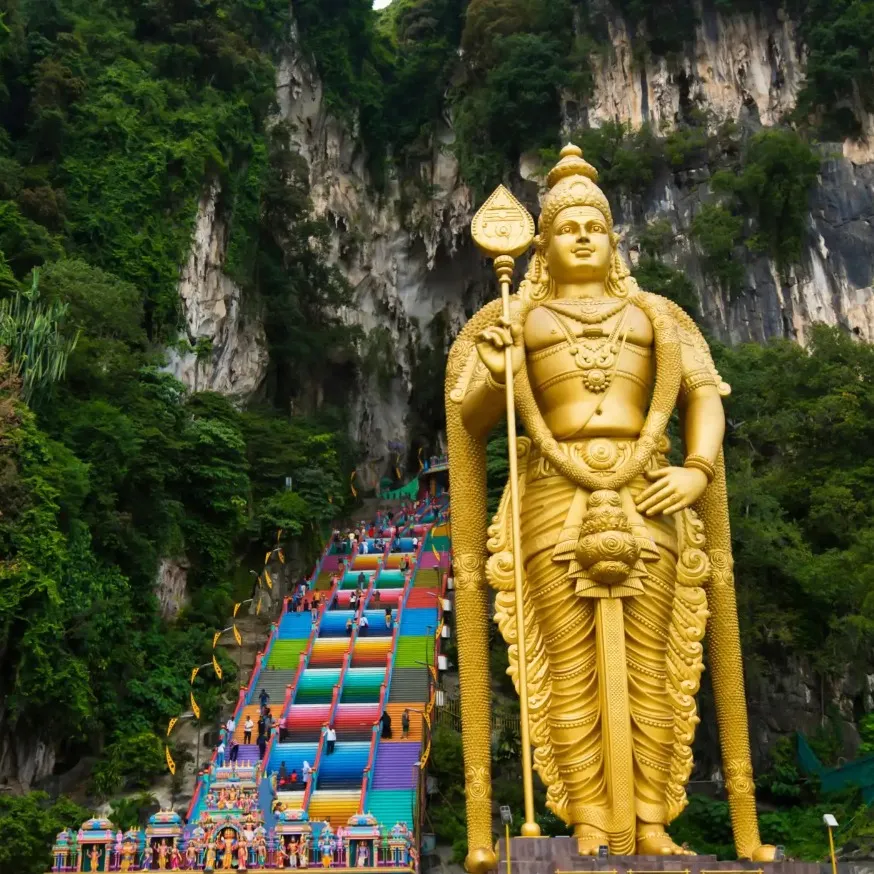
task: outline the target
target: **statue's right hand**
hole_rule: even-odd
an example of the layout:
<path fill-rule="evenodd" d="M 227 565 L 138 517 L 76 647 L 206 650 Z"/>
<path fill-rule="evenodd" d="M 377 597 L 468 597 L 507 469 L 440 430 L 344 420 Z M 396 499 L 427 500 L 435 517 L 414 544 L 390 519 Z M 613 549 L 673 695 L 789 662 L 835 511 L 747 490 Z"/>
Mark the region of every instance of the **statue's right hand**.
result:
<path fill-rule="evenodd" d="M 518 373 L 524 361 L 525 356 L 524 349 L 523 330 L 521 325 L 501 317 L 499 325 L 487 328 L 479 335 L 476 347 L 481 360 L 488 370 L 495 382 L 501 384 L 505 382 L 506 365 L 505 350 L 510 346 L 512 350 L 512 369 L 513 375 Z"/>

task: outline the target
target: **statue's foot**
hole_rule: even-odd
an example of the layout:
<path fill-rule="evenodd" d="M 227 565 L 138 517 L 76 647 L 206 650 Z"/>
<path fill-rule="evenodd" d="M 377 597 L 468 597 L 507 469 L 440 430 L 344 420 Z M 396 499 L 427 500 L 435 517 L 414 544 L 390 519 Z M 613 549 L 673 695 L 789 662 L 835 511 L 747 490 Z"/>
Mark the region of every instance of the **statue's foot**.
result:
<path fill-rule="evenodd" d="M 773 862 L 775 859 L 776 851 L 776 847 L 772 845 L 763 845 L 758 846 L 751 854 L 751 860 L 754 862 Z"/>
<path fill-rule="evenodd" d="M 637 855 L 695 855 L 695 853 L 684 846 L 677 845 L 661 825 L 649 824 L 643 824 L 638 827 L 636 851 Z"/>
<path fill-rule="evenodd" d="M 574 835 L 577 841 L 578 851 L 580 855 L 587 856 L 597 856 L 601 846 L 608 846 L 609 843 L 607 834 L 599 829 L 583 824 L 579 824 L 575 826 Z"/>

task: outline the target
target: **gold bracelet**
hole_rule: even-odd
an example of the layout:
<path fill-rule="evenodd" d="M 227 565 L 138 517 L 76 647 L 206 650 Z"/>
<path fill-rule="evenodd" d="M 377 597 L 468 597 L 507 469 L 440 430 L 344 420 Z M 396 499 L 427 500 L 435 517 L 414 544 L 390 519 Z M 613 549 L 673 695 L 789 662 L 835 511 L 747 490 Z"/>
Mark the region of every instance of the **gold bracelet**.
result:
<path fill-rule="evenodd" d="M 493 377 L 490 371 L 486 370 L 486 383 L 489 388 L 495 391 L 502 392 L 506 391 L 506 383 L 501 384 L 496 382 Z"/>
<path fill-rule="evenodd" d="M 693 454 L 687 456 L 684 462 L 684 467 L 686 468 L 699 470 L 704 473 L 709 483 L 713 481 L 716 472 L 715 467 L 708 459 L 701 455 Z"/>

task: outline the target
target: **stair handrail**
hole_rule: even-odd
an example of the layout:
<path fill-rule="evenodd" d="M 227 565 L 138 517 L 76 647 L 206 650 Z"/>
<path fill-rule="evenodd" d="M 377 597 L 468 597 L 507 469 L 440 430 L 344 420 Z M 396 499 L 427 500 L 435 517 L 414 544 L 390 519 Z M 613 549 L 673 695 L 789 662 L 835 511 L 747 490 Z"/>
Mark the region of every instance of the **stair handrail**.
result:
<path fill-rule="evenodd" d="M 331 703 L 326 722 L 327 727 L 333 725 L 339 703 L 342 693 L 342 689 L 352 657 L 352 652 L 358 633 L 358 623 L 354 622 L 348 645 L 341 667 L 340 674 L 334 688 Z M 301 808 L 306 811 L 317 781 L 318 773 L 324 751 L 326 731 L 323 731 L 320 736 L 316 756 L 313 764 L 311 778 L 305 792 Z M 356 616 L 358 616 L 363 608 L 363 603 L 359 603 L 356 609 Z"/>
<path fill-rule="evenodd" d="M 398 613 L 396 623 L 393 629 L 389 650 L 386 656 L 386 673 L 381 687 L 378 708 L 378 721 L 384 710 L 390 686 L 397 649 L 397 642 L 400 635 L 401 618 L 403 610 L 412 588 L 413 572 L 407 574 L 401 597 L 398 603 Z M 359 813 L 365 813 L 364 808 L 373 777 L 373 769 L 381 736 L 379 721 L 374 724 L 370 751 L 367 764 L 363 772 L 361 793 L 359 801 Z"/>
<path fill-rule="evenodd" d="M 287 685 L 286 692 L 277 726 L 277 731 L 271 734 L 263 761 L 265 769 L 269 763 L 270 757 L 282 727 L 283 721 L 287 716 L 295 698 L 299 682 L 310 661 L 315 642 L 318 638 L 321 620 L 327 608 L 327 604 L 332 601 L 339 583 L 339 578 L 335 578 L 332 588 L 329 592 L 330 598 L 321 601 L 316 621 L 312 626 L 306 649 L 300 654 L 298 668 L 292 683 Z"/>
<path fill-rule="evenodd" d="M 278 636 L 279 625 L 283 616 L 288 612 L 289 598 L 284 597 L 279 621 L 271 623 L 271 629 L 263 649 L 258 653 L 247 685 L 241 689 L 234 712 L 234 720 L 238 723 L 241 710 L 249 703 L 248 698 L 257 685 L 264 662 Z M 324 558 L 329 554 L 335 538 L 333 531 L 313 571 L 310 583 L 315 580 Z M 187 813 L 187 820 L 198 800 L 205 780 L 196 780 L 196 786 Z M 323 602 L 308 644 L 307 664 L 319 623 L 326 606 Z M 266 767 L 278 729 L 271 735 L 261 768 Z M 214 749 L 207 765 L 206 778 L 210 777 L 216 756 Z M 294 687 L 296 689 L 301 670 L 299 662 L 298 673 L 295 678 Z M 286 689 L 286 699 L 283 703 L 283 712 L 288 698 L 288 689 Z"/>

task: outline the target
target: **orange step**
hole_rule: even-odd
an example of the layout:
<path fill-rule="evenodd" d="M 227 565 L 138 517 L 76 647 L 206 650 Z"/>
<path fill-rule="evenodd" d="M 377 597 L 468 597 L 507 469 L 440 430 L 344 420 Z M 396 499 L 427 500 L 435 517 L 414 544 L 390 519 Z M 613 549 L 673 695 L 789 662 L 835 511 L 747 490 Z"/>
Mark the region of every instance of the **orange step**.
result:
<path fill-rule="evenodd" d="M 414 711 L 409 703 L 387 703 L 386 709 L 391 719 L 392 739 L 380 739 L 380 743 L 388 743 L 406 741 L 421 741 L 423 734 L 423 717 L 422 713 Z M 404 709 L 410 709 L 410 730 L 406 739 L 402 735 L 402 716 Z"/>
<path fill-rule="evenodd" d="M 258 730 L 257 725 L 260 712 L 260 705 L 256 703 L 245 706 L 236 725 L 234 736 L 237 741 L 242 744 L 244 740 L 244 726 L 247 716 L 251 718 L 254 724 L 252 731 L 252 744 L 257 741 Z"/>

